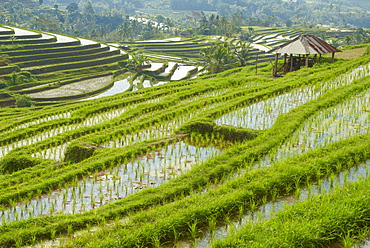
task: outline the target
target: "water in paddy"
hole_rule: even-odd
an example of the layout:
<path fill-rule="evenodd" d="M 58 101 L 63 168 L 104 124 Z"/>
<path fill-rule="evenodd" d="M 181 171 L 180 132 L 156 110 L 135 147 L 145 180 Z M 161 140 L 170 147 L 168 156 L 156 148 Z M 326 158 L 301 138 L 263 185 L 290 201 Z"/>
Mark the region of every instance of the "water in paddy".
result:
<path fill-rule="evenodd" d="M 165 69 L 163 73 L 159 74 L 159 76 L 165 76 L 165 77 L 170 75 L 170 72 L 175 68 L 173 67 L 177 65 L 177 63 L 175 62 L 168 62 L 168 65 Z"/>
<path fill-rule="evenodd" d="M 102 93 L 88 98 L 82 99 L 81 100 L 81 101 L 85 101 L 89 100 L 98 99 L 103 97 L 117 95 L 115 94 L 121 93 L 128 90 L 130 87 L 129 77 L 115 82 L 114 83 L 112 87 L 106 91 Z"/>
<path fill-rule="evenodd" d="M 276 160 L 279 160 L 285 157 L 300 154 L 314 148 L 322 147 L 328 144 L 359 134 L 366 134 L 370 132 L 370 115 L 368 111 L 370 108 L 370 90 L 367 90 L 348 99 L 344 102 L 336 106 L 332 107 L 309 119 L 304 123 L 303 127 L 293 133 L 292 138 L 286 142 L 274 152 L 270 155 L 265 157 L 257 166 L 265 166 Z"/>
<path fill-rule="evenodd" d="M 195 243 L 182 241 L 180 247 L 208 247 L 216 240 L 224 239 L 229 233 L 234 233 L 239 230 L 241 230 L 246 223 L 263 221 L 273 216 L 277 211 L 283 211 L 285 206 L 289 204 L 293 204 L 298 201 L 305 201 L 308 197 L 322 193 L 327 193 L 333 191 L 337 187 L 342 187 L 348 183 L 361 180 L 370 176 L 370 160 L 367 161 L 339 174 L 323 180 L 316 184 L 314 184 L 310 187 L 300 189 L 297 194 L 285 197 L 273 202 L 270 202 L 258 208 L 255 212 L 246 214 L 241 218 L 233 220 L 228 225 L 220 225 L 212 232 L 208 231 Z"/>
<path fill-rule="evenodd" d="M 195 66 L 179 65 L 171 77 L 172 82 L 173 81 L 180 80 L 186 77 L 190 71 L 196 68 Z"/>
<path fill-rule="evenodd" d="M 163 65 L 163 63 L 153 62 L 150 63 L 151 67 L 144 70 L 148 71 L 156 71 L 162 67 Z"/>
<path fill-rule="evenodd" d="M 354 81 L 370 74 L 370 65 L 360 67 L 349 73 L 339 77 L 332 81 L 319 84 L 302 87 L 295 89 L 288 93 L 277 96 L 251 105 L 228 113 L 215 120 L 216 124 L 220 125 L 224 124 L 239 127 L 263 130 L 271 127 L 275 122 L 278 116 L 284 113 L 288 113 L 292 109 L 297 107 L 309 101 L 316 99 L 321 95 L 332 89 L 347 85 Z"/>
<path fill-rule="evenodd" d="M 213 147 L 196 147 L 182 142 L 178 142 L 161 149 L 156 150 L 137 158 L 133 161 L 123 164 L 110 170 L 101 171 L 77 182 L 72 186 L 54 191 L 49 194 L 34 198 L 26 203 L 19 203 L 3 211 L 0 211 L 0 224 L 33 217 L 62 213 L 65 214 L 74 214 L 93 209 L 125 197 L 145 188 L 156 187 L 188 171 L 195 164 L 219 154 L 221 151 Z"/>
<path fill-rule="evenodd" d="M 280 147 L 272 154 L 266 157 L 254 167 L 261 167 L 270 165 L 274 161 L 279 161 L 288 156 L 299 154 L 314 148 L 321 147 L 333 142 L 358 134 L 365 134 L 370 132 L 370 116 L 368 111 L 370 108 L 370 89 L 350 98 L 344 102 L 338 105 L 328 109 L 317 115 L 307 120 L 302 128 L 294 133 L 291 139 Z M 337 176 L 324 180 L 317 185 L 315 185 L 309 189 L 300 189 L 298 196 L 287 197 L 276 202 L 268 203 L 263 206 L 256 212 L 243 217 L 242 219 L 221 227 L 212 233 L 208 232 L 202 239 L 198 241 L 196 247 L 204 247 L 209 246 L 212 240 L 224 238 L 230 230 L 236 230 L 241 229 L 246 221 L 257 220 L 263 220 L 270 217 L 274 212 L 283 210 L 286 203 L 293 203 L 298 200 L 304 200 L 310 195 L 322 192 L 329 192 L 335 186 L 341 187 L 347 182 L 352 181 L 356 181 L 363 177 L 368 177 L 370 168 L 370 159 L 366 162 L 341 173 Z M 181 244 L 181 247 L 192 247 L 194 245 L 186 242 Z"/>

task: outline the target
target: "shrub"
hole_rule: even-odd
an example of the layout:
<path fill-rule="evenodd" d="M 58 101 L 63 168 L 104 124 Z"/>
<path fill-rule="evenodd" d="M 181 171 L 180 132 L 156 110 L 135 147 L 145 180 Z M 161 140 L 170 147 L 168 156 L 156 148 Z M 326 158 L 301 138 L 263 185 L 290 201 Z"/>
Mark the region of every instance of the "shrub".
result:
<path fill-rule="evenodd" d="M 233 126 L 225 125 L 217 125 L 210 120 L 203 118 L 198 118 L 191 121 L 180 128 L 180 131 L 190 134 L 191 133 L 198 133 L 202 135 L 208 135 L 206 134 L 212 135 L 216 137 L 221 137 L 225 140 L 235 142 L 239 142 L 256 138 L 261 131 L 257 130 L 242 128 L 238 128 Z"/>
<path fill-rule="evenodd" d="M 6 82 L 4 81 L 0 81 L 0 89 L 6 88 L 7 86 Z"/>
<path fill-rule="evenodd" d="M 92 156 L 94 152 L 97 148 L 97 146 L 95 146 L 87 144 L 71 144 L 67 149 L 65 153 L 65 162 L 70 163 L 77 163 L 88 158 Z"/>
<path fill-rule="evenodd" d="M 29 107 L 33 106 L 33 102 L 30 97 L 29 97 L 25 95 L 15 95 L 16 102 L 16 106 L 20 108 L 25 107 Z"/>
<path fill-rule="evenodd" d="M 365 52 L 363 56 L 365 56 L 370 55 L 370 45 L 368 45 Z"/>
<path fill-rule="evenodd" d="M 40 159 L 34 158 L 27 154 L 11 153 L 8 154 L 8 155 L 3 158 L 0 162 L 0 172 L 5 173 L 11 173 L 27 168 L 32 167 L 40 163 Z"/>

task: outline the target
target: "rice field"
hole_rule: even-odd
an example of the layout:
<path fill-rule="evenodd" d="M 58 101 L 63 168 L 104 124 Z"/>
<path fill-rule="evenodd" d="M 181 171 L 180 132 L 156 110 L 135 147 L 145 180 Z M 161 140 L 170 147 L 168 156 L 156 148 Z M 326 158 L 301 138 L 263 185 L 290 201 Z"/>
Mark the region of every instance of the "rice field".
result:
<path fill-rule="evenodd" d="M 136 90 L 102 95 L 81 101 L 72 101 L 59 104 L 16 109 L 4 107 L 0 119 L 0 247 L 279 247 L 283 244 L 288 247 L 348 247 L 365 243 L 370 225 L 369 180 L 370 152 L 370 56 L 363 56 L 352 60 L 339 61 L 334 64 L 325 64 L 292 72 L 281 78 L 271 78 L 271 64 L 265 63 L 257 68 L 253 65 L 235 69 L 215 75 L 165 82 L 138 81 Z M 276 42 L 290 36 L 286 34 L 260 34 L 259 42 Z M 183 66 L 172 62 L 165 69 L 162 62 L 152 66 L 152 72 L 163 69 L 163 76 Z M 61 42 L 74 42 L 71 38 L 54 35 Z M 97 46 L 93 41 L 83 40 L 84 46 Z M 123 78 L 121 87 L 129 87 L 129 79 Z M 155 46 L 158 41 L 152 41 L 150 46 Z"/>

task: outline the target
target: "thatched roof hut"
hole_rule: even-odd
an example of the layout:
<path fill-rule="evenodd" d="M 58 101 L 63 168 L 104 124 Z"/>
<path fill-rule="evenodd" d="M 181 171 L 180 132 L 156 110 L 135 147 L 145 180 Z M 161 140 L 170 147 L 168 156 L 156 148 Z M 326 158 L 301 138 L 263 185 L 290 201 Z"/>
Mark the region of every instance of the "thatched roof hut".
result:
<path fill-rule="evenodd" d="M 332 53 L 332 60 L 334 63 L 334 56 L 335 52 L 340 52 L 342 51 L 320 39 L 312 35 L 300 35 L 294 39 L 284 44 L 269 51 L 269 53 L 276 53 L 274 70 L 273 74 L 276 75 L 277 71 L 277 62 L 279 54 L 284 54 L 284 72 L 291 71 L 298 68 L 294 66 L 295 60 L 301 62 L 301 55 L 305 57 L 305 66 L 309 66 L 309 62 L 308 57 L 310 55 L 315 55 L 315 58 L 318 54 L 321 55 L 327 53 Z M 286 64 L 286 59 L 287 55 L 290 55 L 289 64 Z M 298 59 L 293 57 L 293 55 L 298 55 Z"/>

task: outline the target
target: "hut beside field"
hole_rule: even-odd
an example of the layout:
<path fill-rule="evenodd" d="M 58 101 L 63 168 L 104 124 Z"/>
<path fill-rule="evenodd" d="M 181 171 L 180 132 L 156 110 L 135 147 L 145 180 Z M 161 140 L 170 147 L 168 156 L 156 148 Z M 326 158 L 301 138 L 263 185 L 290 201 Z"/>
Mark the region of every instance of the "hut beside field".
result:
<path fill-rule="evenodd" d="M 273 69 L 273 75 L 277 76 L 279 71 L 283 70 L 283 74 L 293 71 L 297 70 L 304 66 L 307 67 L 311 67 L 315 63 L 321 60 L 321 54 L 332 53 L 332 62 L 334 62 L 334 57 L 336 52 L 341 52 L 340 50 L 320 39 L 312 35 L 301 35 L 296 38 L 284 44 L 269 51 L 269 53 L 275 54 L 275 61 Z M 280 68 L 278 68 L 278 63 L 279 55 L 284 55 L 284 62 Z M 314 57 L 309 58 L 310 55 L 314 55 Z M 316 56 L 319 55 L 319 58 Z"/>

